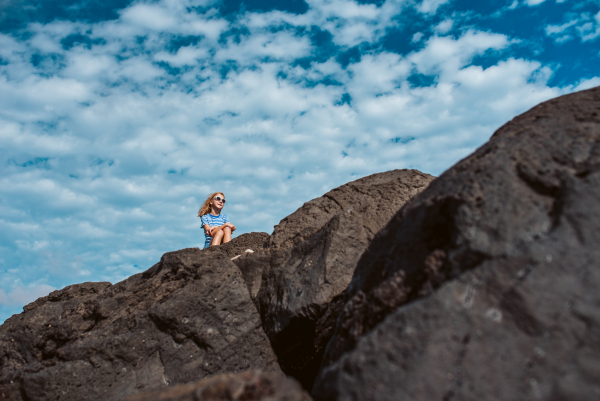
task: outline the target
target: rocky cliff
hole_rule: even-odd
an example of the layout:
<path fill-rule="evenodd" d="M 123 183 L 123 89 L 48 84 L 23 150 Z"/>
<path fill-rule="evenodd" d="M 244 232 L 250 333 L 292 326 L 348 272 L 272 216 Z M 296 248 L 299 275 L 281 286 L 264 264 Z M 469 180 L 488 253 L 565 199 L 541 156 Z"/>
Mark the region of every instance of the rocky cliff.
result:
<path fill-rule="evenodd" d="M 501 127 L 484 146 L 437 178 L 412 170 L 396 170 L 353 181 L 311 201 L 280 222 L 272 235 L 261 233 L 244 234 L 225 245 L 202 250 L 195 248 L 165 254 L 157 265 L 118 284 L 87 283 L 70 286 L 30 304 L 0 327 L 0 394 L 4 399 L 21 400 L 310 400 L 294 378 L 318 400 L 422 400 L 481 399 L 600 400 L 600 250 L 600 99 L 600 87 L 545 102 Z"/>

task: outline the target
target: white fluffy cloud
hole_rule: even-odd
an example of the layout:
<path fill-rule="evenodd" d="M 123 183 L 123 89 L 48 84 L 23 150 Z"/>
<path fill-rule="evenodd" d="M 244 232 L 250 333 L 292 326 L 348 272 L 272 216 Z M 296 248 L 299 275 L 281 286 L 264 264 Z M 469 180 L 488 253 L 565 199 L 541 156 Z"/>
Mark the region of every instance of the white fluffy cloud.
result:
<path fill-rule="evenodd" d="M 440 6 L 450 2 L 450 0 L 424 0 L 418 4 L 416 9 L 420 12 L 428 14 L 435 14 Z"/>
<path fill-rule="evenodd" d="M 437 175 L 480 145 L 503 123 L 541 101 L 574 90 L 576 86 L 552 87 L 548 83 L 553 71 L 538 61 L 504 55 L 516 42 L 514 38 L 470 26 L 453 31 L 457 22 L 444 17 L 430 37 L 418 33 L 411 37 L 420 47 L 402 54 L 375 46 L 391 27 L 398 27 L 398 16 L 414 3 L 388 0 L 379 6 L 346 0 L 308 1 L 309 11 L 300 15 L 281 12 L 246 12 L 228 20 L 210 7 L 212 2 L 162 0 L 157 2 L 138 2 L 122 11 L 116 20 L 93 23 L 54 22 L 27 26 L 28 35 L 0 35 L 0 160 L 2 167 L 0 202 L 1 261 L 0 304 L 7 308 L 33 300 L 20 295 L 25 288 L 36 296 L 74 282 L 107 280 L 113 282 L 152 266 L 163 252 L 200 245 L 203 240 L 196 213 L 203 199 L 210 192 L 223 191 L 229 200 L 225 210 L 241 232 L 272 231 L 273 225 L 303 203 L 336 186 L 365 175 L 397 168 L 414 168 Z M 346 64 L 334 57 L 315 58 L 320 49 L 311 37 L 317 30 L 330 32 L 332 44 L 341 52 L 358 45 L 374 46 Z M 427 0 L 415 6 L 428 19 L 447 1 Z M 484 66 L 476 60 L 487 55 L 497 60 Z M 581 83 L 582 87 L 599 82 L 594 78 Z"/>
<path fill-rule="evenodd" d="M 578 37 L 583 42 L 595 41 L 600 35 L 600 11 L 594 15 L 590 15 L 589 13 L 583 13 L 561 24 L 548 24 L 545 28 L 546 35 L 552 38 L 556 41 L 560 43 L 568 41 Z"/>

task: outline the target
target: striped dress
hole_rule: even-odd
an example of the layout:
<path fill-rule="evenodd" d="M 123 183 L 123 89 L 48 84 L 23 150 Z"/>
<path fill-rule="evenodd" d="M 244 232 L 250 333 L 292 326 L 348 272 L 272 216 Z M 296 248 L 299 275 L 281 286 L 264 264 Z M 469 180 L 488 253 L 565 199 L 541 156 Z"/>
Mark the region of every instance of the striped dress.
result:
<path fill-rule="evenodd" d="M 201 219 L 203 229 L 207 223 L 209 227 L 220 226 L 230 221 L 227 215 L 222 213 L 216 216 L 209 213 L 202 216 Z M 204 248 L 209 247 L 213 237 L 210 236 L 205 233 L 205 241 Z"/>

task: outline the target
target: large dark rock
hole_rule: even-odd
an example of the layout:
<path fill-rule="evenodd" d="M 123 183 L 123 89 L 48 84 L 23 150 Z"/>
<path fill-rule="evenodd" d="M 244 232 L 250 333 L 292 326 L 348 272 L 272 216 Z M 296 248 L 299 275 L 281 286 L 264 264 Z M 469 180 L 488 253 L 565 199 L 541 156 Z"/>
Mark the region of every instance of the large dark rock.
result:
<path fill-rule="evenodd" d="M 24 313 L 9 318 L 0 328 L 0 390 L 13 400 L 119 400 L 144 390 L 163 387 L 170 384 L 185 383 L 220 373 L 245 371 L 252 368 L 265 370 L 280 371 L 268 339 L 262 330 L 260 318 L 238 268 L 230 259 L 229 251 L 236 252 L 253 242 L 263 244 L 266 234 L 249 234 L 236 245 L 236 239 L 219 253 L 218 248 L 208 250 L 188 249 L 165 254 L 159 263 L 148 270 L 115 285 L 108 283 L 84 283 L 57 291 L 27 306 Z"/>
<path fill-rule="evenodd" d="M 600 184 L 600 87 L 545 102 L 500 128 L 486 145 L 442 175 L 410 202 L 381 230 L 361 259 L 345 296 L 346 302 L 327 351 L 313 394 L 317 400 L 414 400 L 487 399 L 600 400 Z"/>
<path fill-rule="evenodd" d="M 264 328 L 271 341 L 283 371 L 299 380 L 309 390 L 318 371 L 326 344 L 333 333 L 336 319 L 342 305 L 339 297 L 349 283 L 358 260 L 375 235 L 403 205 L 408 200 L 427 187 L 434 177 L 414 170 L 395 170 L 369 176 L 346 184 L 329 192 L 321 197 L 308 202 L 277 225 L 267 244 L 268 249 L 243 256 L 237 262 L 241 269 L 251 294 L 260 310 Z"/>
<path fill-rule="evenodd" d="M 248 371 L 243 373 L 231 374 L 223 374 L 208 378 L 195 383 L 183 384 L 136 395 L 126 400 L 127 401 L 236 401 L 313 401 L 310 397 L 295 380 L 287 378 L 283 374 L 272 372 Z"/>

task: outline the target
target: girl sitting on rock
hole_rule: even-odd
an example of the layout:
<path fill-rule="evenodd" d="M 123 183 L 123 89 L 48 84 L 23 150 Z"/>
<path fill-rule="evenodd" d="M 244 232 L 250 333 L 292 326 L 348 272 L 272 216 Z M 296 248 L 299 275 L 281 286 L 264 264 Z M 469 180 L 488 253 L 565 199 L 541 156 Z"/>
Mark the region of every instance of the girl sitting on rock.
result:
<path fill-rule="evenodd" d="M 223 192 L 215 192 L 208 197 L 199 211 L 198 215 L 201 219 L 205 234 L 205 241 L 204 248 L 211 246 L 229 242 L 232 238 L 232 232 L 236 230 L 236 228 L 229 220 L 227 214 L 222 214 L 221 211 L 226 201 Z"/>

